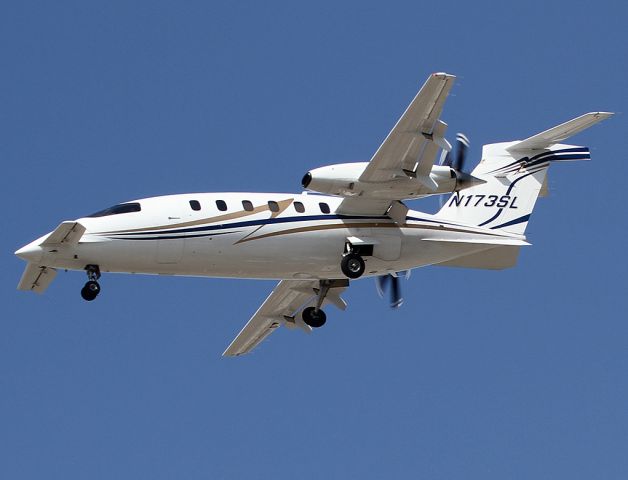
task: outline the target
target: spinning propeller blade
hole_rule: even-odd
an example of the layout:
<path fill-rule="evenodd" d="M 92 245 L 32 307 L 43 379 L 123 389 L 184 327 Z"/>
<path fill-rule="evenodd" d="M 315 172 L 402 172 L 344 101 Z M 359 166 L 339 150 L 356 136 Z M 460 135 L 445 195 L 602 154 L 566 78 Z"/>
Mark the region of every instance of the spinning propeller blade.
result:
<path fill-rule="evenodd" d="M 379 295 L 383 298 L 386 290 L 390 284 L 390 308 L 399 308 L 403 303 L 403 298 L 401 294 L 399 283 L 399 274 L 389 274 L 376 277 L 376 285 Z M 399 272 L 402 273 L 406 272 Z"/>
<path fill-rule="evenodd" d="M 460 185 L 473 181 L 473 177 L 464 170 L 470 143 L 469 139 L 463 133 L 458 133 L 456 136 L 456 143 L 453 156 L 451 151 L 446 154 L 443 161 L 442 160 L 441 165 L 450 167 L 451 169 L 455 171 L 456 176 Z M 444 202 L 444 198 L 442 194 L 439 198 L 439 204 L 442 209 Z"/>
<path fill-rule="evenodd" d="M 458 133 L 456 136 L 456 145 L 454 149 L 454 156 L 451 151 L 447 152 L 441 165 L 450 167 L 458 172 L 464 172 L 464 167 L 466 162 L 467 154 L 470 144 L 469 140 L 463 133 Z"/>

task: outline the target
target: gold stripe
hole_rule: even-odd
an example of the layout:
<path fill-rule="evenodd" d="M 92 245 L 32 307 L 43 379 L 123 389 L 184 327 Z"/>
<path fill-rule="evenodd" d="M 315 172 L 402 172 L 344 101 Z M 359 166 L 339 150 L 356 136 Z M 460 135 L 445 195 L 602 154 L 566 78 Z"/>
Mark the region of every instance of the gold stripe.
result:
<path fill-rule="evenodd" d="M 103 232 L 99 232 L 97 233 L 110 234 L 137 232 L 146 232 L 148 233 L 156 230 L 187 227 L 230 220 L 249 216 L 269 210 L 268 204 L 257 206 L 252 211 L 246 211 L 244 210 L 227 214 L 191 221 L 174 224 L 165 225 L 153 227 L 145 227 L 132 229 Z M 294 199 L 290 198 L 285 200 L 278 201 L 279 208 L 279 212 L 272 212 L 271 218 L 274 218 L 285 211 Z"/>
<path fill-rule="evenodd" d="M 247 238 L 248 236 L 234 243 L 235 244 L 277 236 L 324 230 L 340 229 L 344 228 L 348 229 L 355 228 L 397 228 L 402 229 L 407 228 L 414 229 L 437 230 L 450 232 L 469 233 L 479 233 L 502 237 L 502 235 L 485 232 L 476 232 L 472 230 L 458 229 L 440 226 L 405 224 L 401 226 L 395 223 L 343 223 L 341 224 L 335 224 L 317 225 L 309 227 L 302 227 L 264 234 L 258 236 L 253 238 Z"/>
<path fill-rule="evenodd" d="M 272 212 L 271 218 L 275 218 L 285 211 L 290 204 L 291 204 L 294 199 L 289 199 L 282 201 L 278 202 L 279 208 L 278 212 Z M 256 228 L 244 237 L 235 243 L 239 243 L 245 239 L 253 235 L 266 225 L 262 224 Z"/>

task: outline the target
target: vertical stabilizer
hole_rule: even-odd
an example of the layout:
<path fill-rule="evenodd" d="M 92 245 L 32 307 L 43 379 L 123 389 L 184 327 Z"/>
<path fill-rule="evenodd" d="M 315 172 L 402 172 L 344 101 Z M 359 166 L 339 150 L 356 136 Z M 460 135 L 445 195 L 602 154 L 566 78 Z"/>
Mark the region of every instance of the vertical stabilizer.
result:
<path fill-rule="evenodd" d="M 538 197 L 547 195 L 547 170 L 552 162 L 590 160 L 589 148 L 558 143 L 612 116 L 612 112 L 591 112 L 522 140 L 484 145 L 482 153 L 482 159 L 471 175 L 486 181 L 486 183 L 456 192 L 451 196 L 437 215 L 441 219 L 492 229 L 502 229 L 511 233 L 523 235 Z"/>
<path fill-rule="evenodd" d="M 438 214 L 438 218 L 493 229 L 501 229 L 516 234 L 524 233 L 537 199 L 542 191 L 549 166 L 553 161 L 588 160 L 590 156 L 588 148 L 569 145 L 554 145 L 550 149 L 529 151 L 508 150 L 514 142 L 484 145 L 481 162 L 470 174 L 487 182 L 452 194 Z"/>

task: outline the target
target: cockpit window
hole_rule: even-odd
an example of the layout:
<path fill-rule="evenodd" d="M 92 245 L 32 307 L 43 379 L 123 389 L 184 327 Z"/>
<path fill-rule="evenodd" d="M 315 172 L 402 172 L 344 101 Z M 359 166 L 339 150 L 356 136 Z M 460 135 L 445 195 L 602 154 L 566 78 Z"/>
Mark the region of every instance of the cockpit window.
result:
<path fill-rule="evenodd" d="M 137 201 L 132 203 L 127 203 L 119 204 L 97 212 L 87 216 L 88 217 L 101 217 L 105 216 L 122 214 L 127 213 L 137 212 L 141 211 L 141 205 Z"/>

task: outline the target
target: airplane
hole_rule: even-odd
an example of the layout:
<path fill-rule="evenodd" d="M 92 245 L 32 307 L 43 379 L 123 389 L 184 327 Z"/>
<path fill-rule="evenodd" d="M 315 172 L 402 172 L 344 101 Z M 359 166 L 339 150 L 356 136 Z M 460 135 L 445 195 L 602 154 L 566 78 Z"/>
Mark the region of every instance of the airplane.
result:
<path fill-rule="evenodd" d="M 369 162 L 347 163 L 312 169 L 303 176 L 304 193 L 190 193 L 147 198 L 121 203 L 79 219 L 62 222 L 56 229 L 14 252 L 28 262 L 17 289 L 43 293 L 53 280 L 58 269 L 85 271 L 88 279 L 80 293 L 85 300 L 93 301 L 101 291 L 99 280 L 103 272 L 233 278 L 278 279 L 279 283 L 223 353 L 226 357 L 249 353 L 278 327 L 299 328 L 309 333 L 326 323 L 325 305 L 331 304 L 344 311 L 347 306 L 341 295 L 354 279 L 375 276 L 380 290 L 391 289 L 391 307 L 400 306 L 399 277 L 415 268 L 431 265 L 484 269 L 503 269 L 515 266 L 521 246 L 527 246 L 525 230 L 538 197 L 547 194 L 547 170 L 555 162 L 590 160 L 589 148 L 559 143 L 614 114 L 609 112 L 591 112 L 522 140 L 483 145 L 481 161 L 469 174 L 463 170 L 468 140 L 459 135 L 456 156 L 445 136 L 447 126 L 439 117 L 456 76 L 444 73 L 432 73 Z M 429 214 L 409 209 L 403 201 L 446 193 L 451 194 L 436 214 Z"/>

